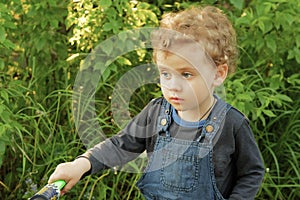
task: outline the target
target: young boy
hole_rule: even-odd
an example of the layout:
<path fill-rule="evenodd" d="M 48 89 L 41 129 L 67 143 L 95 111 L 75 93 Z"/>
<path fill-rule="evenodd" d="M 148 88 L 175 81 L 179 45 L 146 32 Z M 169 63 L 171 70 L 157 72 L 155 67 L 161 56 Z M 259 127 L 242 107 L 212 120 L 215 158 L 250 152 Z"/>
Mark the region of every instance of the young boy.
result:
<path fill-rule="evenodd" d="M 153 100 L 121 131 L 116 135 L 98 144 L 72 162 L 64 163 L 59 165 L 49 179 L 49 183 L 61 179 L 65 180 L 67 184 L 61 193 L 64 193 L 71 189 L 80 179 L 83 175 L 96 173 L 106 168 L 121 165 L 133 159 L 146 150 L 149 158 L 148 164 L 143 175 L 137 184 L 146 199 L 199 199 L 203 200 L 222 199 L 254 199 L 263 179 L 264 169 L 261 157 L 247 118 L 237 110 L 214 95 L 214 89 L 223 83 L 228 73 L 234 70 L 237 53 L 235 33 L 230 22 L 219 9 L 212 7 L 194 8 L 172 14 L 165 15 L 161 22 L 160 29 L 153 33 L 154 58 L 160 73 L 160 81 L 163 97 Z"/>

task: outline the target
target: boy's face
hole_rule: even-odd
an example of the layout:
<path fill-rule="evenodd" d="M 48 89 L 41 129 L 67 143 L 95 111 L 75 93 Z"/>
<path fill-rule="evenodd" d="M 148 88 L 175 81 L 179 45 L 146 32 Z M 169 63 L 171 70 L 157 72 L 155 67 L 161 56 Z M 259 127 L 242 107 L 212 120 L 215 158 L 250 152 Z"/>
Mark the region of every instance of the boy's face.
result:
<path fill-rule="evenodd" d="M 203 53 L 195 51 L 191 51 L 191 49 L 185 48 L 187 49 L 181 48 L 180 53 L 182 57 L 173 53 L 158 51 L 156 60 L 160 74 L 160 80 L 162 92 L 167 101 L 171 103 L 177 111 L 181 114 L 193 115 L 194 118 L 197 119 L 197 115 L 201 116 L 211 105 L 213 101 L 213 93 L 215 86 L 219 85 L 218 78 L 216 78 L 218 74 L 218 68 L 206 59 Z"/>

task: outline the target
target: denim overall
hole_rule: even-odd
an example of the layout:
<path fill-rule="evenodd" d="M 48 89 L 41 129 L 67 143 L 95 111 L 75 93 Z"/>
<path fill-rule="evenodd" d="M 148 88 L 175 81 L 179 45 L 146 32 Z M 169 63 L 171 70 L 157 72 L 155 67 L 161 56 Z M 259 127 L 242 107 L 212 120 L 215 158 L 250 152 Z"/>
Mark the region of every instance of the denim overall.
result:
<path fill-rule="evenodd" d="M 218 100 L 206 122 L 202 129 L 200 137 L 193 141 L 178 139 L 171 136 L 168 130 L 171 123 L 171 105 L 164 99 L 163 104 L 158 121 L 158 132 L 156 144 L 155 144 L 153 153 L 150 157 L 148 165 L 145 170 L 145 172 L 142 176 L 137 185 L 144 196 L 146 200 L 173 200 L 178 199 L 183 200 L 187 199 L 194 200 L 220 200 L 224 199 L 216 186 L 216 181 L 214 173 L 214 167 L 212 157 L 213 144 L 217 138 L 213 141 L 219 130 L 222 130 L 222 128 L 227 111 L 230 109 L 230 105 L 219 99 Z"/>

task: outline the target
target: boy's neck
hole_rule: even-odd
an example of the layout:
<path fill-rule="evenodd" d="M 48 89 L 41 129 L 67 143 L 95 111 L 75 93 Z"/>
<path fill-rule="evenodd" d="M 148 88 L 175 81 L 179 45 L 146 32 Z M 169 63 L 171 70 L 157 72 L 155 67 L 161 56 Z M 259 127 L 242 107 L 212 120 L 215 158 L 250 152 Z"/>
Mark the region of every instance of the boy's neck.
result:
<path fill-rule="evenodd" d="M 213 97 L 214 98 L 210 99 L 209 103 L 205 105 L 201 106 L 200 105 L 198 109 L 194 109 L 183 111 L 177 111 L 179 117 L 184 120 L 186 121 L 193 122 L 201 121 L 202 120 L 207 119 L 210 113 L 217 101 L 217 99 Z"/>

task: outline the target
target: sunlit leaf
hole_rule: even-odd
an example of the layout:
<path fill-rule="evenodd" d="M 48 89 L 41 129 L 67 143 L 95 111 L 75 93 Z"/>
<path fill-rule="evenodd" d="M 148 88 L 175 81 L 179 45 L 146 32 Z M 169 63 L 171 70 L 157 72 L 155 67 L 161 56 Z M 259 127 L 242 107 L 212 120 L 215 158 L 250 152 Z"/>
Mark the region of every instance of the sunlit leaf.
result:
<path fill-rule="evenodd" d="M 276 117 L 276 115 L 270 110 L 262 110 L 263 113 L 270 117 Z"/>

